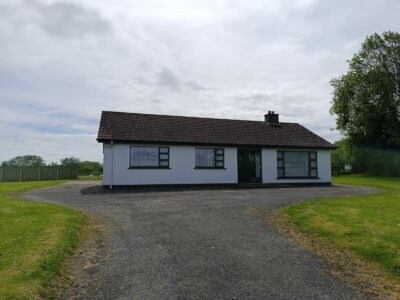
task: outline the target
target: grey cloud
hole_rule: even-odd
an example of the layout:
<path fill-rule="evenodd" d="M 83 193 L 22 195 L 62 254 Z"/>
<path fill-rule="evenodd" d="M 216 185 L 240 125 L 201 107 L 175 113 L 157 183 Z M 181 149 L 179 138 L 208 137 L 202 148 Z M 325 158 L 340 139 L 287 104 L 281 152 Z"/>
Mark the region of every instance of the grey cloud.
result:
<path fill-rule="evenodd" d="M 260 111 L 264 110 L 266 112 L 269 110 L 276 110 L 276 106 L 274 105 L 274 101 L 273 102 L 274 97 L 273 95 L 266 93 L 257 93 L 253 94 L 247 95 L 242 95 L 234 97 L 234 101 L 236 101 L 241 108 L 248 111 Z M 276 96 L 275 100 L 277 100 Z"/>
<path fill-rule="evenodd" d="M 161 71 L 158 75 L 158 77 L 157 84 L 162 87 L 173 90 L 179 90 L 184 87 L 197 91 L 205 90 L 205 88 L 201 85 L 193 81 L 186 81 L 181 79 L 175 72 L 168 68 L 164 67 L 163 67 Z"/>
<path fill-rule="evenodd" d="M 78 3 L 63 1 L 45 4 L 35 0 L 28 0 L 23 3 L 36 12 L 40 17 L 38 20 L 38 25 L 46 32 L 51 35 L 66 38 L 74 38 L 89 35 L 95 35 L 102 34 L 110 30 L 111 26 L 110 22 L 103 18 L 97 10 L 79 5 Z"/>
<path fill-rule="evenodd" d="M 200 91 L 205 90 L 205 89 L 206 88 L 201 85 L 195 82 L 191 81 L 186 81 L 184 84 L 188 87 L 196 91 Z"/>
<path fill-rule="evenodd" d="M 178 78 L 176 74 L 169 69 L 164 67 L 158 75 L 158 82 L 157 82 L 160 86 L 165 87 L 172 89 L 178 89 L 181 87 L 182 83 L 180 79 Z"/>
<path fill-rule="evenodd" d="M 249 43 L 253 43 L 254 41 L 268 43 L 284 38 L 288 39 L 293 39 L 299 41 L 304 50 L 310 53 L 319 53 L 320 51 L 329 49 L 333 52 L 339 47 L 344 45 L 357 39 L 364 39 L 366 35 L 372 34 L 377 31 L 381 32 L 389 30 L 399 30 L 399 24 L 397 15 L 400 8 L 400 2 L 389 0 L 378 1 L 372 0 L 356 0 L 352 1 L 344 0 L 336 1 L 317 1 L 305 9 L 298 9 L 286 4 L 286 8 L 280 13 L 266 15 L 265 9 L 252 10 L 240 16 L 240 18 L 228 19 L 225 25 L 228 29 L 244 34 Z"/>
<path fill-rule="evenodd" d="M 315 120 L 318 120 L 324 107 L 316 103 L 315 96 L 311 95 L 301 94 L 288 95 L 282 94 L 255 93 L 255 94 L 235 96 L 234 99 L 243 110 L 251 112 L 260 116 L 266 113 L 270 110 L 274 111 L 282 116 L 286 121 L 291 122 L 311 123 Z M 327 109 L 323 115 L 330 116 Z"/>
<path fill-rule="evenodd" d="M 0 74 L 0 147 L 0 161 L 16 155 L 25 149 L 32 149 L 32 153 L 56 160 L 63 156 L 75 155 L 85 159 L 101 159 L 101 147 L 94 141 L 101 110 L 116 110 L 136 112 L 262 120 L 265 113 L 272 110 L 280 114 L 282 121 L 301 123 L 332 141 L 341 135 L 328 129 L 335 124 L 334 116 L 329 115 L 331 92 L 329 80 L 346 70 L 346 61 L 369 33 L 399 29 L 398 13 L 400 6 L 399 0 L 303 1 L 312 5 L 299 8 L 293 0 L 249 1 L 234 1 L 216 6 L 188 0 L 178 4 L 170 1 L 153 2 L 134 0 L 127 1 L 63 0 L 0 0 Z M 64 126 L 64 134 L 55 134 L 39 127 L 47 124 L 51 127 Z M 30 124 L 18 125 L 29 119 L 36 127 L 30 128 Z M 60 110 L 65 113 L 48 113 Z"/>

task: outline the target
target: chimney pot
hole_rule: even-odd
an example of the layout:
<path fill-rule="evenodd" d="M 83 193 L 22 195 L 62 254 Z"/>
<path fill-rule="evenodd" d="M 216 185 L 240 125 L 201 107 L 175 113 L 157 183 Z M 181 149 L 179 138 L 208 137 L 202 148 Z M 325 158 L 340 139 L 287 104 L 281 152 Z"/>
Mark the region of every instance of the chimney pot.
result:
<path fill-rule="evenodd" d="M 268 111 L 268 114 L 264 115 L 265 119 L 265 123 L 269 126 L 279 126 L 279 114 L 275 114 L 275 112 L 273 111 Z"/>

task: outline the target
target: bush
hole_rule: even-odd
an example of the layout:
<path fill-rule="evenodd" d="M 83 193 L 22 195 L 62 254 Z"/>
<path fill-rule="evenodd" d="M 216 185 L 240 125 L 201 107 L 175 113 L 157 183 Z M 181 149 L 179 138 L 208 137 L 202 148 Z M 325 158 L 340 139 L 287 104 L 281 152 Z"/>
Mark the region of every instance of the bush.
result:
<path fill-rule="evenodd" d="M 102 164 L 98 162 L 88 161 L 84 161 L 79 164 L 79 174 L 82 175 L 94 175 L 98 176 L 102 174 L 103 170 Z"/>
<path fill-rule="evenodd" d="M 353 173 L 363 173 L 371 175 L 384 176 L 400 176 L 400 151 L 397 149 L 382 149 L 374 147 L 368 147 L 354 146 L 347 138 L 334 143 L 338 148 L 332 151 L 332 170 L 344 170 L 345 163 L 351 165 Z"/>

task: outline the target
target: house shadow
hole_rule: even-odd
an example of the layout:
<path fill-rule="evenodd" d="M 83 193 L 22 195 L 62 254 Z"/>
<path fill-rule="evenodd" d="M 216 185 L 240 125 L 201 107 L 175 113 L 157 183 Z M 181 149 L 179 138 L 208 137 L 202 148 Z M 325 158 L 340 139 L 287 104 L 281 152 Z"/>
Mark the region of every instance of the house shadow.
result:
<path fill-rule="evenodd" d="M 139 193 L 162 192 L 181 192 L 186 191 L 209 190 L 232 190 L 255 189 L 261 189 L 266 188 L 270 189 L 277 188 L 314 187 L 334 187 L 336 186 L 329 183 L 323 184 L 319 183 L 309 184 L 262 184 L 256 183 L 258 184 L 212 184 L 190 185 L 186 184 L 182 185 L 155 185 L 121 186 L 115 187 L 111 189 L 109 187 L 105 187 L 101 185 L 97 185 L 88 187 L 81 189 L 81 194 L 84 195 L 114 194 L 125 193 Z"/>

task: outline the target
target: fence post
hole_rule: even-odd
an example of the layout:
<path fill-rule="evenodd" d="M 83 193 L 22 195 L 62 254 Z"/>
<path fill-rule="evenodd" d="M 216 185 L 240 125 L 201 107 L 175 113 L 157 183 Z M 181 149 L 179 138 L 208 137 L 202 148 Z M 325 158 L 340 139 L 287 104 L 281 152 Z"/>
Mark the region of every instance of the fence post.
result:
<path fill-rule="evenodd" d="M 22 179 L 22 167 L 19 167 L 19 172 L 20 170 L 19 175 L 19 180 L 21 183 Z"/>
<path fill-rule="evenodd" d="M 41 180 L 40 176 L 41 178 L 41 167 L 40 166 L 38 167 L 39 171 L 39 176 L 38 180 L 40 181 Z"/>
<path fill-rule="evenodd" d="M 0 167 L 0 182 L 4 181 L 3 180 L 3 169 L 4 168 Z"/>
<path fill-rule="evenodd" d="M 57 164 L 56 169 L 56 178 L 58 181 L 59 177 L 59 169 Z"/>

